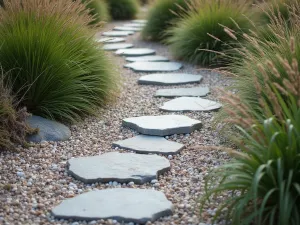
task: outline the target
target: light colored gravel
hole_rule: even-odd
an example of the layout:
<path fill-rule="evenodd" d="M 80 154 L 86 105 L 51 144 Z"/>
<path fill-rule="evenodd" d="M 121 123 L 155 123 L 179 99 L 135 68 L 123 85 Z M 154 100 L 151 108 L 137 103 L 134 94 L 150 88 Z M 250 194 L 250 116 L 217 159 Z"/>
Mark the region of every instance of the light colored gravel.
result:
<path fill-rule="evenodd" d="M 89 156 L 120 150 L 110 147 L 114 141 L 133 137 L 138 134 L 126 128 L 121 127 L 122 119 L 129 117 L 151 115 L 165 115 L 170 113 L 159 111 L 159 106 L 170 99 L 164 98 L 153 98 L 157 89 L 165 88 L 161 86 L 142 86 L 137 84 L 137 80 L 142 74 L 135 73 L 122 67 L 125 63 L 125 58 L 113 56 L 116 67 L 123 76 L 123 86 L 122 91 L 116 103 L 99 112 L 100 118 L 88 118 L 83 122 L 71 127 L 72 135 L 70 140 L 62 143 L 49 143 L 45 142 L 26 149 L 19 149 L 21 153 L 0 153 L 0 224 L 70 224 L 75 225 L 88 223 L 83 221 L 76 222 L 60 220 L 56 220 L 49 214 L 50 210 L 64 199 L 94 189 L 103 189 L 124 186 L 117 183 L 86 185 L 68 175 L 66 171 L 66 161 L 72 157 Z M 183 114 L 203 122 L 203 128 L 189 135 L 173 135 L 168 139 L 184 144 L 188 146 L 179 155 L 166 157 L 171 161 L 171 171 L 159 177 L 158 181 L 154 181 L 149 184 L 137 185 L 131 182 L 128 186 L 134 188 L 148 188 L 163 191 L 167 197 L 175 205 L 174 215 L 149 224 L 175 225 L 180 224 L 210 224 L 216 205 L 209 206 L 200 218 L 197 201 L 204 191 L 204 177 L 210 169 L 227 160 L 228 156 L 223 152 L 212 150 L 202 150 L 196 146 L 218 146 L 222 141 L 219 134 L 214 130 L 212 123 L 215 112 L 192 112 Z M 230 85 L 231 81 L 214 73 L 207 72 L 200 86 L 209 86 L 212 90 L 212 94 L 208 95 L 206 99 L 217 100 L 217 95 L 213 88 Z M 127 38 L 127 42 L 142 48 L 154 48 L 158 54 L 172 59 L 166 47 L 156 43 L 147 43 L 139 40 L 139 33 Z M 197 68 L 184 63 L 184 68 L 178 72 L 197 74 Z M 93 221 L 89 224 L 120 224 L 115 221 Z M 118 23 L 107 24 L 107 30 L 125 23 Z M 195 87 L 195 84 L 187 85 L 173 86 L 178 88 L 187 87 Z M 217 202 L 222 200 L 222 196 L 218 196 Z"/>

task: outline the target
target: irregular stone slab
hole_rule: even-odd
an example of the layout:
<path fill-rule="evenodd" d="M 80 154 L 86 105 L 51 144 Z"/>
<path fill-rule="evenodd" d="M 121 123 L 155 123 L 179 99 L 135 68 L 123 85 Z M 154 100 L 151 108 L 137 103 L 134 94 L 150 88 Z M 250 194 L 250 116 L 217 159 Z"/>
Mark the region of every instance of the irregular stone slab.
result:
<path fill-rule="evenodd" d="M 71 135 L 71 132 L 69 128 L 62 124 L 55 121 L 50 120 L 43 118 L 39 116 L 34 116 L 29 117 L 26 122 L 31 128 L 38 129 L 36 134 L 30 135 L 27 136 L 27 141 L 32 142 L 53 141 L 65 141 L 69 139 Z"/>
<path fill-rule="evenodd" d="M 105 37 L 107 38 L 102 38 L 97 40 L 98 42 L 105 43 L 115 43 L 124 42 L 127 40 L 124 38 L 117 38 Z"/>
<path fill-rule="evenodd" d="M 144 24 L 148 22 L 147 20 L 132 20 L 133 23 L 139 23 Z"/>
<path fill-rule="evenodd" d="M 135 31 L 140 31 L 143 29 L 140 27 L 128 27 L 122 26 L 124 27 L 114 27 L 114 30 L 121 31 L 130 31 L 137 32 Z"/>
<path fill-rule="evenodd" d="M 184 66 L 180 63 L 170 62 L 135 62 L 126 65 L 123 67 L 130 68 L 137 72 L 169 72 L 178 70 Z"/>
<path fill-rule="evenodd" d="M 116 181 L 122 183 L 128 183 L 132 181 L 137 184 L 143 184 L 149 182 L 154 179 L 157 179 L 157 176 L 169 170 L 170 169 L 170 165 L 169 161 L 165 158 L 160 156 L 154 155 L 141 155 L 132 153 L 128 153 L 110 152 L 97 156 L 87 157 L 73 158 L 68 161 L 69 169 L 69 173 L 77 179 L 87 184 L 98 182 L 105 182 Z"/>
<path fill-rule="evenodd" d="M 142 134 L 157 136 L 166 136 L 176 134 L 181 134 L 190 133 L 202 127 L 202 123 L 200 121 L 192 119 L 186 116 L 180 115 L 163 115 L 161 116 L 148 116 L 136 117 L 128 118 L 123 120 L 123 126 L 133 129 Z"/>
<path fill-rule="evenodd" d="M 209 92 L 209 88 L 207 87 L 194 87 L 192 88 L 181 88 L 165 89 L 161 89 L 156 91 L 155 97 L 201 97 L 206 96 Z"/>
<path fill-rule="evenodd" d="M 118 43 L 116 44 L 107 44 L 103 45 L 103 49 L 109 51 L 111 51 L 121 49 L 132 48 L 133 46 L 133 44 L 122 43 Z"/>
<path fill-rule="evenodd" d="M 221 104 L 220 104 L 216 102 L 201 98 L 193 97 L 181 97 L 169 101 L 165 103 L 164 104 L 164 105 L 160 107 L 161 110 L 166 111 L 176 112 L 177 111 L 212 111 L 221 108 Z"/>
<path fill-rule="evenodd" d="M 185 145 L 175 142 L 169 141 L 162 137 L 143 135 L 138 135 L 138 136 L 124 140 L 118 141 L 113 143 L 113 146 L 134 151 L 138 153 L 145 154 L 153 153 L 155 154 L 172 155 L 176 154 L 185 147 L 183 146 Z"/>
<path fill-rule="evenodd" d="M 175 85 L 192 83 L 201 82 L 202 78 L 204 78 L 200 75 L 186 74 L 172 73 L 168 73 L 170 74 L 154 74 L 150 75 L 142 76 L 138 81 L 139 84 L 154 85 Z"/>
<path fill-rule="evenodd" d="M 130 49 L 120 49 L 116 51 L 117 56 L 118 55 L 131 56 L 138 56 L 153 55 L 157 52 L 156 51 L 152 49 L 144 48 L 134 48 Z"/>
<path fill-rule="evenodd" d="M 63 219 L 86 220 L 111 219 L 116 220 L 121 223 L 124 222 L 130 222 L 146 224 L 149 221 L 154 221 L 161 217 L 168 216 L 172 214 L 173 207 L 171 202 L 166 197 L 163 193 L 155 190 L 147 189 L 116 188 L 115 188 L 114 189 L 110 189 L 91 191 L 80 195 L 73 198 L 64 200 L 61 204 L 52 209 L 52 214 L 57 218 Z"/>
<path fill-rule="evenodd" d="M 129 24 L 125 24 L 122 26 L 131 27 L 142 27 L 142 28 L 146 25 L 143 23 L 127 23 Z"/>
<path fill-rule="evenodd" d="M 103 32 L 102 34 L 103 36 L 116 37 L 121 37 L 131 35 L 135 33 L 131 31 L 109 31 L 107 32 Z"/>
<path fill-rule="evenodd" d="M 154 55 L 153 56 L 149 56 L 133 57 L 128 57 L 127 56 L 126 61 L 133 62 L 167 62 L 170 60 L 167 58 L 162 56 L 158 56 Z"/>

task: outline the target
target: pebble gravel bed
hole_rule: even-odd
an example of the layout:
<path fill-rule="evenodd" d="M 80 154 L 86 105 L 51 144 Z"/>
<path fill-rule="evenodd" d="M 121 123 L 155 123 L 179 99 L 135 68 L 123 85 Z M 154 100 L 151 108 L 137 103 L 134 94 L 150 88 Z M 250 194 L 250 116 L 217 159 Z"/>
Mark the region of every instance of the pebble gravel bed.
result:
<path fill-rule="evenodd" d="M 198 199 L 204 194 L 204 178 L 210 169 L 219 165 L 230 158 L 227 154 L 221 151 L 206 149 L 201 149 L 201 146 L 220 146 L 222 142 L 221 135 L 215 130 L 213 123 L 215 112 L 203 112 L 171 113 L 171 114 L 183 114 L 192 118 L 202 121 L 203 125 L 202 129 L 186 135 L 173 135 L 165 138 L 183 144 L 187 147 L 177 155 L 164 156 L 170 160 L 171 170 L 150 183 L 141 185 L 137 185 L 132 182 L 128 184 L 120 184 L 116 182 L 111 182 L 107 184 L 96 183 L 91 185 L 86 185 L 67 174 L 66 166 L 67 160 L 73 157 L 91 156 L 114 151 L 127 152 L 111 146 L 113 142 L 133 137 L 139 134 L 121 126 L 123 118 L 152 115 L 166 115 L 170 113 L 160 111 L 159 107 L 171 99 L 153 97 L 156 91 L 163 88 L 172 88 L 195 87 L 195 84 L 172 86 L 165 86 L 138 85 L 137 80 L 141 75 L 123 67 L 126 62 L 124 57 L 113 56 L 113 53 L 107 53 L 111 56 L 115 63 L 116 68 L 122 77 L 122 86 L 120 94 L 115 103 L 99 111 L 99 117 L 89 117 L 82 122 L 71 126 L 72 136 L 68 141 L 59 143 L 51 142 L 43 142 L 24 149 L 20 146 L 18 152 L 0 152 L 0 224 L 62 224 L 78 225 L 83 224 L 121 224 L 114 220 L 84 221 L 78 221 L 56 220 L 51 216 L 50 211 L 53 207 L 59 204 L 63 199 L 73 197 L 81 193 L 96 189 L 123 187 L 153 189 L 162 191 L 174 205 L 174 214 L 169 217 L 162 218 L 155 222 L 150 222 L 146 224 L 160 224 L 169 225 L 181 224 L 202 225 L 211 224 L 211 220 L 215 213 L 218 201 L 222 201 L 225 196 L 218 196 L 217 201 L 206 208 L 200 216 Z M 215 101 L 219 98 L 215 87 L 223 87 L 231 84 L 231 80 L 214 72 L 206 71 L 200 86 L 209 86 L 213 92 L 205 98 Z M 173 60 L 166 46 L 160 44 L 141 41 L 138 32 L 134 35 L 127 37 L 127 43 L 131 43 L 140 48 L 152 48 L 156 50 L 157 54 Z M 178 72 L 197 74 L 199 69 L 183 62 L 184 68 Z M 107 24 L 106 30 L 110 30 L 115 26 L 121 26 L 124 22 Z"/>

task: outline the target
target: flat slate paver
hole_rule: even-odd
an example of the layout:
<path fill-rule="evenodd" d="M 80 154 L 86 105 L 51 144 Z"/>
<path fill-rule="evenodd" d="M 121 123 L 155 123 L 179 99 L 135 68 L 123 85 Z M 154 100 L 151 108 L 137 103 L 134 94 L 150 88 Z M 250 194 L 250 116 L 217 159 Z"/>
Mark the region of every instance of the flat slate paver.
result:
<path fill-rule="evenodd" d="M 161 89 L 156 91 L 155 97 L 201 97 L 206 96 L 209 92 L 209 88 L 207 87 L 193 87 L 191 88 L 181 88 L 165 89 Z"/>
<path fill-rule="evenodd" d="M 117 43 L 124 42 L 127 40 L 124 38 L 116 38 L 110 37 L 107 37 L 99 39 L 96 41 L 103 43 Z"/>
<path fill-rule="evenodd" d="M 133 62 L 167 62 L 170 60 L 167 58 L 162 56 L 152 55 L 154 56 L 149 56 L 133 57 L 128 57 L 127 56 L 126 61 Z"/>
<path fill-rule="evenodd" d="M 179 111 L 212 111 L 221 108 L 221 104 L 220 104 L 216 102 L 201 98 L 195 97 L 181 97 L 169 101 L 165 103 L 164 104 L 164 105 L 160 107 L 161 110 L 166 111 L 176 112 Z"/>
<path fill-rule="evenodd" d="M 180 115 L 163 115 L 161 116 L 149 116 L 135 117 L 123 119 L 123 126 L 133 129 L 142 134 L 148 135 L 159 136 L 166 136 L 176 134 L 181 134 L 190 133 L 202 127 L 202 123 L 200 121 L 192 119 L 186 116 Z"/>
<path fill-rule="evenodd" d="M 147 20 L 133 20 L 130 22 L 135 23 L 139 23 L 144 24 L 148 22 Z"/>
<path fill-rule="evenodd" d="M 154 136 L 142 135 L 138 135 L 138 136 L 124 140 L 121 140 L 113 143 L 113 147 L 118 147 L 129 150 L 135 151 L 136 153 L 147 154 L 152 153 L 156 154 L 171 155 L 177 154 L 178 152 L 184 148 L 184 145 L 176 142 L 169 141 L 162 137 Z"/>
<path fill-rule="evenodd" d="M 119 37 L 128 36 L 134 34 L 134 32 L 130 31 L 110 31 L 106 32 L 103 32 L 102 35 L 104 36 L 115 37 Z"/>
<path fill-rule="evenodd" d="M 172 215 L 173 206 L 163 193 L 155 190 L 147 189 L 117 188 L 110 189 L 91 191 L 80 195 L 70 199 L 66 199 L 52 210 L 54 217 L 62 219 L 85 220 L 111 219 L 119 221 L 120 223 L 125 222 L 130 222 L 146 224 L 149 221 L 154 221 L 161 217 Z"/>
<path fill-rule="evenodd" d="M 156 51 L 152 49 L 144 48 L 134 48 L 130 49 L 120 49 L 116 51 L 117 56 L 118 55 L 131 56 L 138 56 L 153 55 L 157 52 Z"/>
<path fill-rule="evenodd" d="M 173 73 L 165 74 L 155 74 L 142 76 L 138 81 L 139 84 L 156 85 L 175 85 L 192 83 L 201 82 L 201 81 L 203 77 L 200 75 L 187 74 Z"/>
<path fill-rule="evenodd" d="M 143 28 L 145 25 L 145 23 L 127 23 L 129 24 L 125 24 L 122 26 L 131 27 L 139 27 Z"/>
<path fill-rule="evenodd" d="M 160 156 L 154 155 L 144 155 L 129 153 L 110 152 L 97 156 L 85 157 L 73 158 L 68 161 L 69 169 L 68 168 L 69 173 L 77 179 L 87 184 L 99 182 L 105 182 L 116 181 L 122 183 L 126 183 L 133 182 L 137 184 L 141 184 L 149 182 L 154 179 L 157 179 L 157 176 L 169 170 L 170 168 L 170 162 L 165 158 Z"/>
<path fill-rule="evenodd" d="M 114 44 L 106 44 L 102 46 L 103 50 L 112 51 L 120 49 L 132 48 L 133 46 L 133 44 L 123 43 L 118 43 Z"/>
<path fill-rule="evenodd" d="M 132 27 L 121 26 L 117 26 L 116 28 L 115 26 L 113 30 L 122 31 L 130 31 L 137 32 L 142 30 L 142 28 L 140 27 L 134 27 L 130 26 Z"/>
<path fill-rule="evenodd" d="M 137 72 L 168 72 L 175 71 L 181 69 L 183 65 L 181 63 L 171 62 L 135 62 L 133 63 L 127 64 L 123 67 L 130 68 Z"/>

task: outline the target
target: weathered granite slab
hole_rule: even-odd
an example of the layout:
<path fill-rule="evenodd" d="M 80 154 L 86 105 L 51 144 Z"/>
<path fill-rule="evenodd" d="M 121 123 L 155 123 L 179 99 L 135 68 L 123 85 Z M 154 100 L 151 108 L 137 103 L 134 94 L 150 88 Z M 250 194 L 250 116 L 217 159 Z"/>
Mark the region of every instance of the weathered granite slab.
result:
<path fill-rule="evenodd" d="M 126 222 L 132 222 L 141 224 L 145 224 L 149 221 L 154 221 L 161 217 L 168 216 L 172 214 L 173 207 L 171 202 L 166 197 L 163 193 L 155 190 L 147 189 L 117 188 L 110 189 L 91 191 L 80 195 L 70 199 L 63 200 L 61 204 L 52 209 L 52 214 L 57 218 L 62 219 L 85 220 L 111 219 L 116 220 L 121 223 Z"/>
<path fill-rule="evenodd" d="M 118 55 L 129 56 L 138 56 L 153 55 L 157 52 L 156 51 L 152 49 L 144 48 L 134 48 L 130 49 L 120 49 L 116 51 L 117 56 Z"/>
<path fill-rule="evenodd" d="M 167 62 L 170 60 L 167 58 L 162 56 L 158 56 L 154 55 L 152 56 L 148 56 L 132 57 L 128 57 L 127 56 L 126 61 L 133 62 Z"/>
<path fill-rule="evenodd" d="M 137 184 L 141 184 L 149 182 L 154 179 L 157 179 L 157 176 L 169 170 L 170 169 L 170 165 L 169 161 L 165 158 L 160 156 L 154 155 L 142 155 L 140 154 L 128 153 L 110 152 L 97 156 L 73 158 L 68 161 L 69 169 L 68 168 L 69 173 L 77 179 L 83 182 L 88 184 L 98 182 L 105 182 L 116 181 L 122 183 L 126 183 L 133 182 Z"/>
<path fill-rule="evenodd" d="M 123 43 L 118 43 L 116 44 L 107 44 L 103 45 L 103 50 L 110 51 L 114 51 L 120 49 L 132 48 L 133 46 L 133 44 Z"/>
<path fill-rule="evenodd" d="M 36 134 L 30 135 L 27 136 L 27 141 L 32 142 L 53 141 L 65 141 L 69 139 L 71 135 L 71 133 L 70 129 L 66 126 L 58 122 L 46 119 L 39 116 L 34 116 L 34 115 L 29 117 L 26 121 L 26 122 L 29 126 L 30 127 L 34 129 L 38 129 Z"/>
<path fill-rule="evenodd" d="M 114 147 L 118 147 L 129 150 L 134 151 L 137 153 L 146 154 L 152 153 L 156 154 L 171 155 L 177 154 L 178 152 L 184 148 L 184 145 L 176 142 L 169 141 L 162 137 L 154 136 L 142 135 L 138 135 L 138 136 L 124 140 L 114 142 L 113 145 Z"/>
<path fill-rule="evenodd" d="M 175 85 L 192 83 L 201 82 L 201 81 L 203 77 L 200 75 L 187 74 L 173 73 L 169 73 L 165 74 L 155 74 L 142 76 L 138 81 L 139 84 L 156 85 Z"/>
<path fill-rule="evenodd" d="M 103 36 L 116 37 L 121 37 L 128 36 L 134 34 L 134 32 L 130 31 L 110 31 L 106 32 L 103 32 L 102 34 Z"/>
<path fill-rule="evenodd" d="M 207 87 L 194 87 L 192 88 L 181 88 L 165 89 L 161 89 L 156 91 L 155 97 L 201 97 L 206 96 L 209 92 L 209 88 Z"/>
<path fill-rule="evenodd" d="M 142 30 L 142 28 L 140 27 L 135 27 L 129 26 L 131 27 L 121 26 L 117 26 L 116 28 L 115 26 L 113 30 L 122 31 L 130 31 L 137 32 Z"/>
<path fill-rule="evenodd" d="M 125 65 L 124 67 L 129 68 L 137 72 L 170 72 L 175 71 L 181 69 L 183 65 L 181 63 L 171 62 L 136 62 Z"/>
<path fill-rule="evenodd" d="M 165 103 L 164 104 L 164 105 L 160 107 L 161 110 L 166 111 L 174 112 L 181 111 L 212 111 L 221 108 L 221 104 L 220 104 L 216 102 L 201 98 L 197 97 L 181 97 L 169 101 Z"/>
<path fill-rule="evenodd" d="M 97 40 L 98 42 L 105 43 L 117 43 L 124 42 L 127 40 L 124 38 L 119 38 L 108 37 L 104 38 L 101 38 Z"/>
<path fill-rule="evenodd" d="M 135 117 L 123 119 L 123 126 L 133 129 L 142 134 L 148 135 L 159 136 L 166 136 L 176 134 L 181 134 L 190 133 L 201 128 L 202 124 L 200 121 L 192 119 L 186 116 L 180 115 L 163 115 L 161 116 L 149 116 Z"/>

